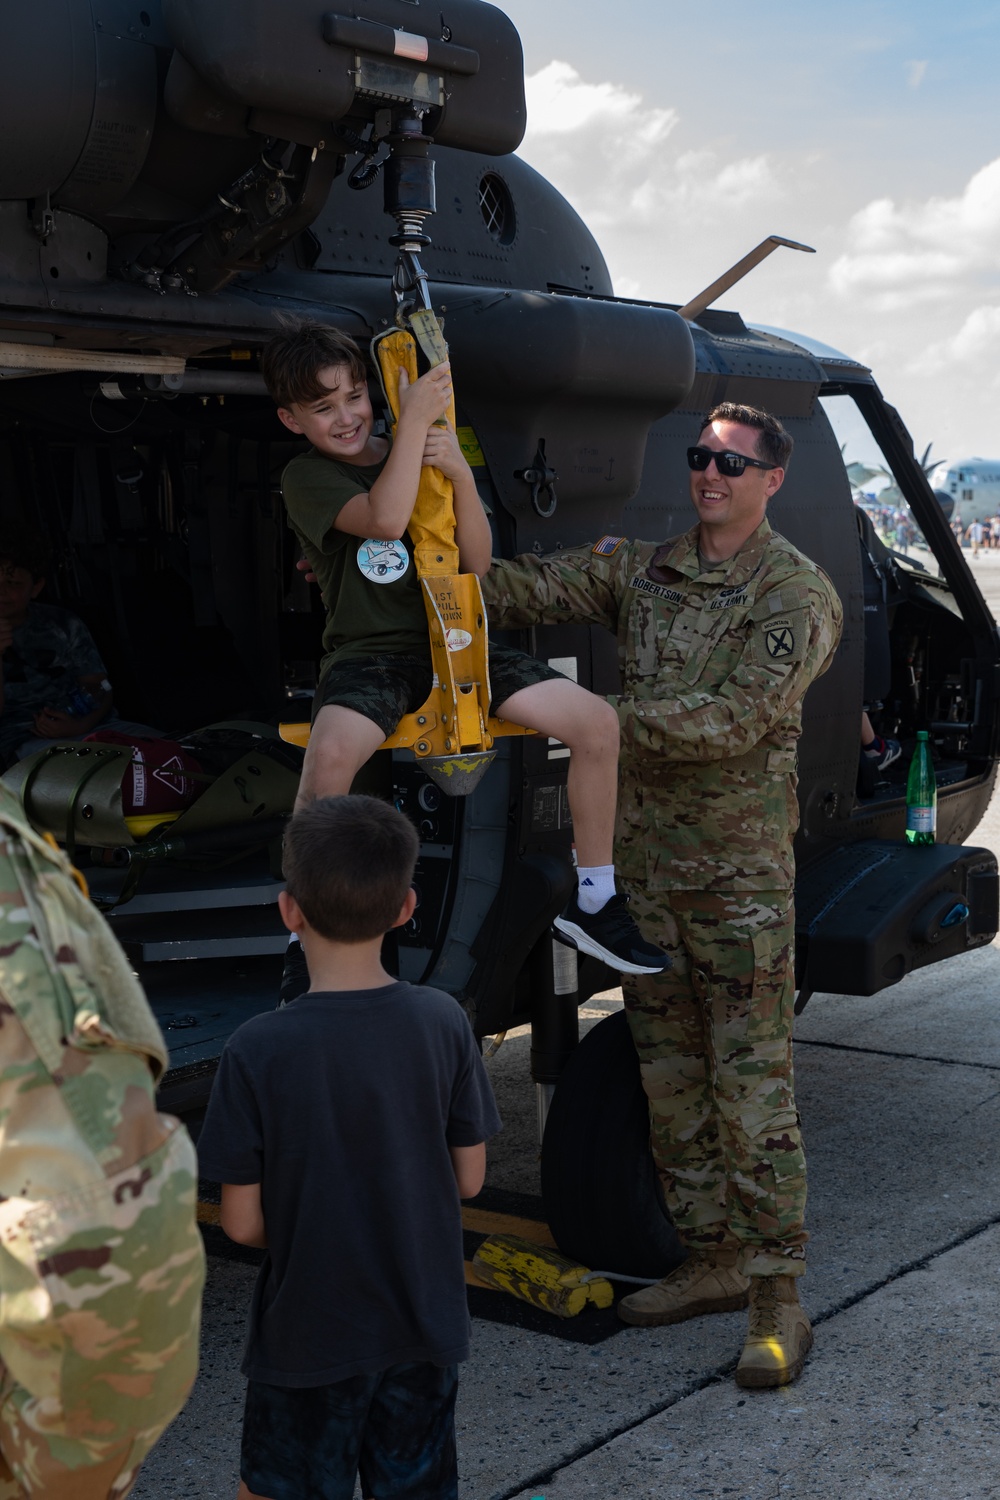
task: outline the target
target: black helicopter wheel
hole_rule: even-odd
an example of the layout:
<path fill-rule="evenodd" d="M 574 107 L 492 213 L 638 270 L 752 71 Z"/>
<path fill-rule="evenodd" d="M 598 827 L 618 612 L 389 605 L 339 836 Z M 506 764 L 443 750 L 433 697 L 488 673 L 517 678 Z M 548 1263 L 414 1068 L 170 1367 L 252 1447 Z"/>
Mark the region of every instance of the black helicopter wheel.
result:
<path fill-rule="evenodd" d="M 648 1108 L 624 1011 L 613 1014 L 592 1029 L 573 1053 L 555 1089 L 543 1140 L 541 1170 L 542 1197 L 548 1222 L 560 1250 L 588 1267 L 638 1277 L 661 1278 L 684 1259 L 685 1254 L 665 1209 L 650 1152 Z"/>

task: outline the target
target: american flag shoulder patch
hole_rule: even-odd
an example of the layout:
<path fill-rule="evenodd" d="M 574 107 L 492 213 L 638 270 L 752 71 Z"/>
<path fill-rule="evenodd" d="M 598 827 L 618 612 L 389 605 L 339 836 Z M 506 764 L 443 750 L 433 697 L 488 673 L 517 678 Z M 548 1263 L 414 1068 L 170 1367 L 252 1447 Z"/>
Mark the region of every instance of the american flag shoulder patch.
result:
<path fill-rule="evenodd" d="M 599 540 L 592 549 L 593 555 L 604 556 L 611 556 L 628 540 L 622 536 L 616 536 L 606 535 Z"/>

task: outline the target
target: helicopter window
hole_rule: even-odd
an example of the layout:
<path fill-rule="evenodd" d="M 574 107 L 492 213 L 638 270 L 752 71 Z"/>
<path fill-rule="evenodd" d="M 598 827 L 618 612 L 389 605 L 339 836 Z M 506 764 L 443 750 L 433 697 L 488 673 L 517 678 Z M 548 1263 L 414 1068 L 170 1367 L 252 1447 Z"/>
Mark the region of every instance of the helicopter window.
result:
<path fill-rule="evenodd" d="M 493 172 L 486 172 L 480 180 L 478 191 L 480 211 L 485 225 L 492 238 L 502 245 L 509 245 L 513 241 L 516 230 L 516 218 L 513 201 L 506 184 L 500 176 Z"/>
<path fill-rule="evenodd" d="M 858 778 L 858 810 L 865 813 L 878 803 L 903 798 L 905 775 L 918 728 L 931 728 L 938 786 L 956 785 L 974 774 L 971 755 L 976 716 L 975 637 L 942 566 L 900 489 L 898 480 L 853 395 L 841 391 L 822 394 L 819 400 L 840 445 L 846 475 L 858 512 L 861 573 L 864 597 L 863 703 L 877 734 L 900 741 L 904 753 L 887 768 Z M 941 483 L 929 447 L 917 460 L 947 516 L 956 500 L 935 487 Z"/>
<path fill-rule="evenodd" d="M 889 550 L 911 558 L 933 573 L 937 573 L 937 565 L 917 520 L 900 491 L 879 446 L 850 395 L 821 396 L 821 403 L 840 444 L 847 476 L 855 503 L 868 513 L 879 539 Z M 923 458 L 924 471 L 933 485 L 933 475 L 940 465 L 928 461 L 929 449 Z"/>

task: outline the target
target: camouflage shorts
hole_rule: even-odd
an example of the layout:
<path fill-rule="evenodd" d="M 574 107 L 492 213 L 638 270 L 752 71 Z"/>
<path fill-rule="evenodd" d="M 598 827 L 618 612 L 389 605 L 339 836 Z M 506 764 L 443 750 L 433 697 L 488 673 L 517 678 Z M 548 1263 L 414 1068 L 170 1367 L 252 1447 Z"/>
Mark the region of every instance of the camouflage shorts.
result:
<path fill-rule="evenodd" d="M 393 733 L 404 714 L 415 712 L 425 703 L 431 691 L 433 674 L 430 656 L 382 654 L 334 662 L 324 675 L 315 694 L 312 713 L 313 722 L 321 707 L 337 705 L 349 708 L 376 723 L 387 737 Z M 489 672 L 492 692 L 491 711 L 522 689 L 543 682 L 562 679 L 563 675 L 540 660 L 515 649 L 492 643 L 489 648 Z"/>

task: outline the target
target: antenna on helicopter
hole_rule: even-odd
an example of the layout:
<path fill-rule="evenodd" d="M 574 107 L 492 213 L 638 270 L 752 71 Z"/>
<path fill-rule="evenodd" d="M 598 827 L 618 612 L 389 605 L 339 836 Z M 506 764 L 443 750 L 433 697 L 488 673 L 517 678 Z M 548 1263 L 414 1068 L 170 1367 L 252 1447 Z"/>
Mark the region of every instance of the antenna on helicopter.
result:
<path fill-rule="evenodd" d="M 679 315 L 688 321 L 695 321 L 716 299 L 742 279 L 756 266 L 780 246 L 808 253 L 816 253 L 814 248 L 776 235 L 768 237 L 693 299 L 678 309 Z"/>

